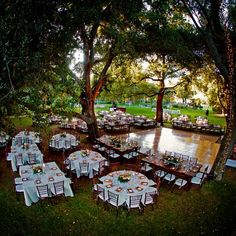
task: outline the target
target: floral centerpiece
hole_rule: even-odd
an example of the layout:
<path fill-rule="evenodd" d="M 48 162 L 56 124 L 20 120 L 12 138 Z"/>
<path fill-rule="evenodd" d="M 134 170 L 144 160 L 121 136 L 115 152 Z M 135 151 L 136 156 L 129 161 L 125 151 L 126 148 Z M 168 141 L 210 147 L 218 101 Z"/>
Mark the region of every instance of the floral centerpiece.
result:
<path fill-rule="evenodd" d="M 65 132 L 61 134 L 60 133 L 60 137 L 66 138 L 64 137 L 66 137 L 66 133 Z"/>
<path fill-rule="evenodd" d="M 121 140 L 118 138 L 114 137 L 110 137 L 111 143 L 113 145 L 116 147 L 120 147 L 121 145 Z"/>
<path fill-rule="evenodd" d="M 82 150 L 81 153 L 82 158 L 83 157 L 87 157 L 90 153 L 90 152 L 87 148 L 86 150 Z"/>
<path fill-rule="evenodd" d="M 33 173 L 36 174 L 44 172 L 43 171 L 43 167 L 40 165 L 36 166 L 33 166 Z"/>
<path fill-rule="evenodd" d="M 171 156 L 164 156 L 164 158 L 163 158 L 166 163 L 169 164 L 174 165 L 172 166 L 178 167 L 181 162 L 181 160 L 179 158 Z"/>
<path fill-rule="evenodd" d="M 119 175 L 118 179 L 119 181 L 125 183 L 123 182 L 128 182 L 131 178 L 131 174 L 129 173 L 126 173 Z"/>
<path fill-rule="evenodd" d="M 29 150 L 29 144 L 28 143 L 24 143 L 22 147 L 22 148 L 27 150 L 28 148 Z"/>

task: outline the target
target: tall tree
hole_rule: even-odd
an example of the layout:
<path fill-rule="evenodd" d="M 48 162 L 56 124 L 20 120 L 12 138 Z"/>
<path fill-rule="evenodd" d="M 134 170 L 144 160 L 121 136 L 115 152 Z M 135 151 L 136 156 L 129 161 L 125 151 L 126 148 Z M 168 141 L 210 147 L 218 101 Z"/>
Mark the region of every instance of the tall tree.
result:
<path fill-rule="evenodd" d="M 236 84 L 235 61 L 236 58 L 235 51 L 236 42 L 235 37 L 236 35 L 235 30 L 236 22 L 235 17 L 236 5 L 234 1 L 220 0 L 212 0 L 208 1 L 196 0 L 180 0 L 182 1 L 177 1 L 186 12 L 186 16 L 188 15 L 192 21 L 198 34 L 204 39 L 205 49 L 214 62 L 223 80 L 224 86 L 221 96 L 224 96 L 226 102 L 227 116 L 226 120 L 227 122 L 227 128 L 218 153 L 216 159 L 215 166 L 213 167 L 214 175 L 217 180 L 221 180 L 223 175 L 226 161 L 231 155 L 236 139 Z"/>
<path fill-rule="evenodd" d="M 71 7 L 71 11 L 79 18 L 78 25 L 78 45 L 82 51 L 84 57 L 83 64 L 83 73 L 82 78 L 83 82 L 80 100 L 82 107 L 82 114 L 79 116 L 87 123 L 89 132 L 89 137 L 93 140 L 99 136 L 94 107 L 95 100 L 104 84 L 105 84 L 108 77 L 107 73 L 116 55 L 124 53 L 125 47 L 128 43 L 126 34 L 129 34 L 132 30 L 133 20 L 137 19 L 137 13 L 139 13 L 142 8 L 142 1 L 124 1 L 122 0 L 118 2 L 114 0 L 112 1 L 96 1 L 96 5 L 93 1 L 79 1 Z M 97 74 L 96 79 L 91 74 Z M 93 71 L 98 68 L 98 71 Z"/>

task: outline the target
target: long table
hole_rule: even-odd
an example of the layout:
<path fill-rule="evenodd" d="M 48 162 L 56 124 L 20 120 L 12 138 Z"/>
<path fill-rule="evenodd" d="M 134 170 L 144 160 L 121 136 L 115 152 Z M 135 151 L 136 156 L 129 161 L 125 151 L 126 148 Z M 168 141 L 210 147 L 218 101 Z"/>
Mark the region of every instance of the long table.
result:
<path fill-rule="evenodd" d="M 189 166 L 188 164 L 184 162 L 179 165 L 178 167 L 174 167 L 173 165 L 168 164 L 167 165 L 163 159 L 156 159 L 158 158 L 152 159 L 147 157 L 142 159 L 142 162 L 147 163 L 151 166 L 152 166 L 154 170 L 162 170 L 168 173 L 173 174 L 178 178 L 185 179 L 187 182 L 187 188 L 190 188 L 191 186 L 191 180 L 196 174 L 200 169 L 202 166 L 201 164 L 197 164 L 193 166 Z"/>
<path fill-rule="evenodd" d="M 97 142 L 104 146 L 108 149 L 112 149 L 113 150 L 117 153 L 122 157 L 123 157 L 123 155 L 131 152 L 137 150 L 138 146 L 136 142 L 131 140 L 124 140 L 119 143 L 120 142 L 114 143 L 112 140 L 110 136 L 103 136 L 97 140 Z"/>

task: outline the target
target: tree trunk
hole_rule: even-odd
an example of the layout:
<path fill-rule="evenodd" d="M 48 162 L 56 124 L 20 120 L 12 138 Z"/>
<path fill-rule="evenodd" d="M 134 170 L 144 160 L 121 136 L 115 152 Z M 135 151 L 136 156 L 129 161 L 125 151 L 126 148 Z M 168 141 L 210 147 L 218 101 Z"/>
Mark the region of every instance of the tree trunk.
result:
<path fill-rule="evenodd" d="M 82 107 L 82 113 L 81 118 L 87 123 L 88 131 L 88 135 L 90 140 L 93 141 L 100 136 L 99 130 L 97 125 L 96 116 L 94 110 L 94 100 L 91 98 L 87 98 L 86 94 L 84 93 L 83 93 L 80 98 L 80 103 Z"/>
<path fill-rule="evenodd" d="M 160 123 L 162 127 L 163 125 L 163 109 L 162 104 L 164 96 L 164 89 L 162 93 L 161 91 L 157 96 L 156 109 L 156 122 Z"/>
<path fill-rule="evenodd" d="M 224 172 L 225 166 L 225 164 L 228 158 L 231 157 L 233 148 L 235 143 L 236 143 L 236 131 L 235 133 L 236 127 L 236 104 L 235 91 L 232 95 L 229 109 L 230 111 L 228 114 L 228 119 L 227 126 L 223 140 L 222 140 L 220 148 L 216 157 L 216 160 L 212 169 L 213 175 L 214 173 L 214 178 L 219 181 L 222 180 Z"/>

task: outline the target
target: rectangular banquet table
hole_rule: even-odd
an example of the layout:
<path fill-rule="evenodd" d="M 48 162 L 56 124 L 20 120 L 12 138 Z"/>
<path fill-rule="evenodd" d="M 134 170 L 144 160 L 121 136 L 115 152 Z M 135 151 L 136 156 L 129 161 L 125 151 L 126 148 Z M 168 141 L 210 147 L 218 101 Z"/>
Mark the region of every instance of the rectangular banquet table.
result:
<path fill-rule="evenodd" d="M 20 166 L 19 173 L 22 178 L 23 184 L 25 203 L 27 206 L 31 206 L 33 202 L 34 203 L 35 203 L 39 201 L 39 197 L 37 193 L 37 190 L 36 186 L 49 184 L 48 185 L 50 191 L 53 187 L 53 183 L 60 181 L 64 181 L 64 186 L 65 196 L 69 196 L 73 197 L 74 196 L 70 185 L 72 181 L 68 178 L 66 178 L 64 174 L 59 168 L 55 162 L 49 162 L 44 165 L 40 164 L 33 165 L 28 165 Z M 41 166 L 43 167 L 43 172 L 39 173 L 34 173 L 34 169 Z"/>
<path fill-rule="evenodd" d="M 188 167 L 187 163 L 186 166 L 184 163 L 176 167 L 170 164 L 166 164 L 163 159 L 158 159 L 144 158 L 143 157 L 142 162 L 147 163 L 151 166 L 152 166 L 154 170 L 162 170 L 168 173 L 173 174 L 178 178 L 181 178 L 186 180 L 187 182 L 187 187 L 189 188 L 191 185 L 191 180 L 196 174 L 200 169 L 202 166 L 201 164 L 197 164 L 191 167 Z"/>

